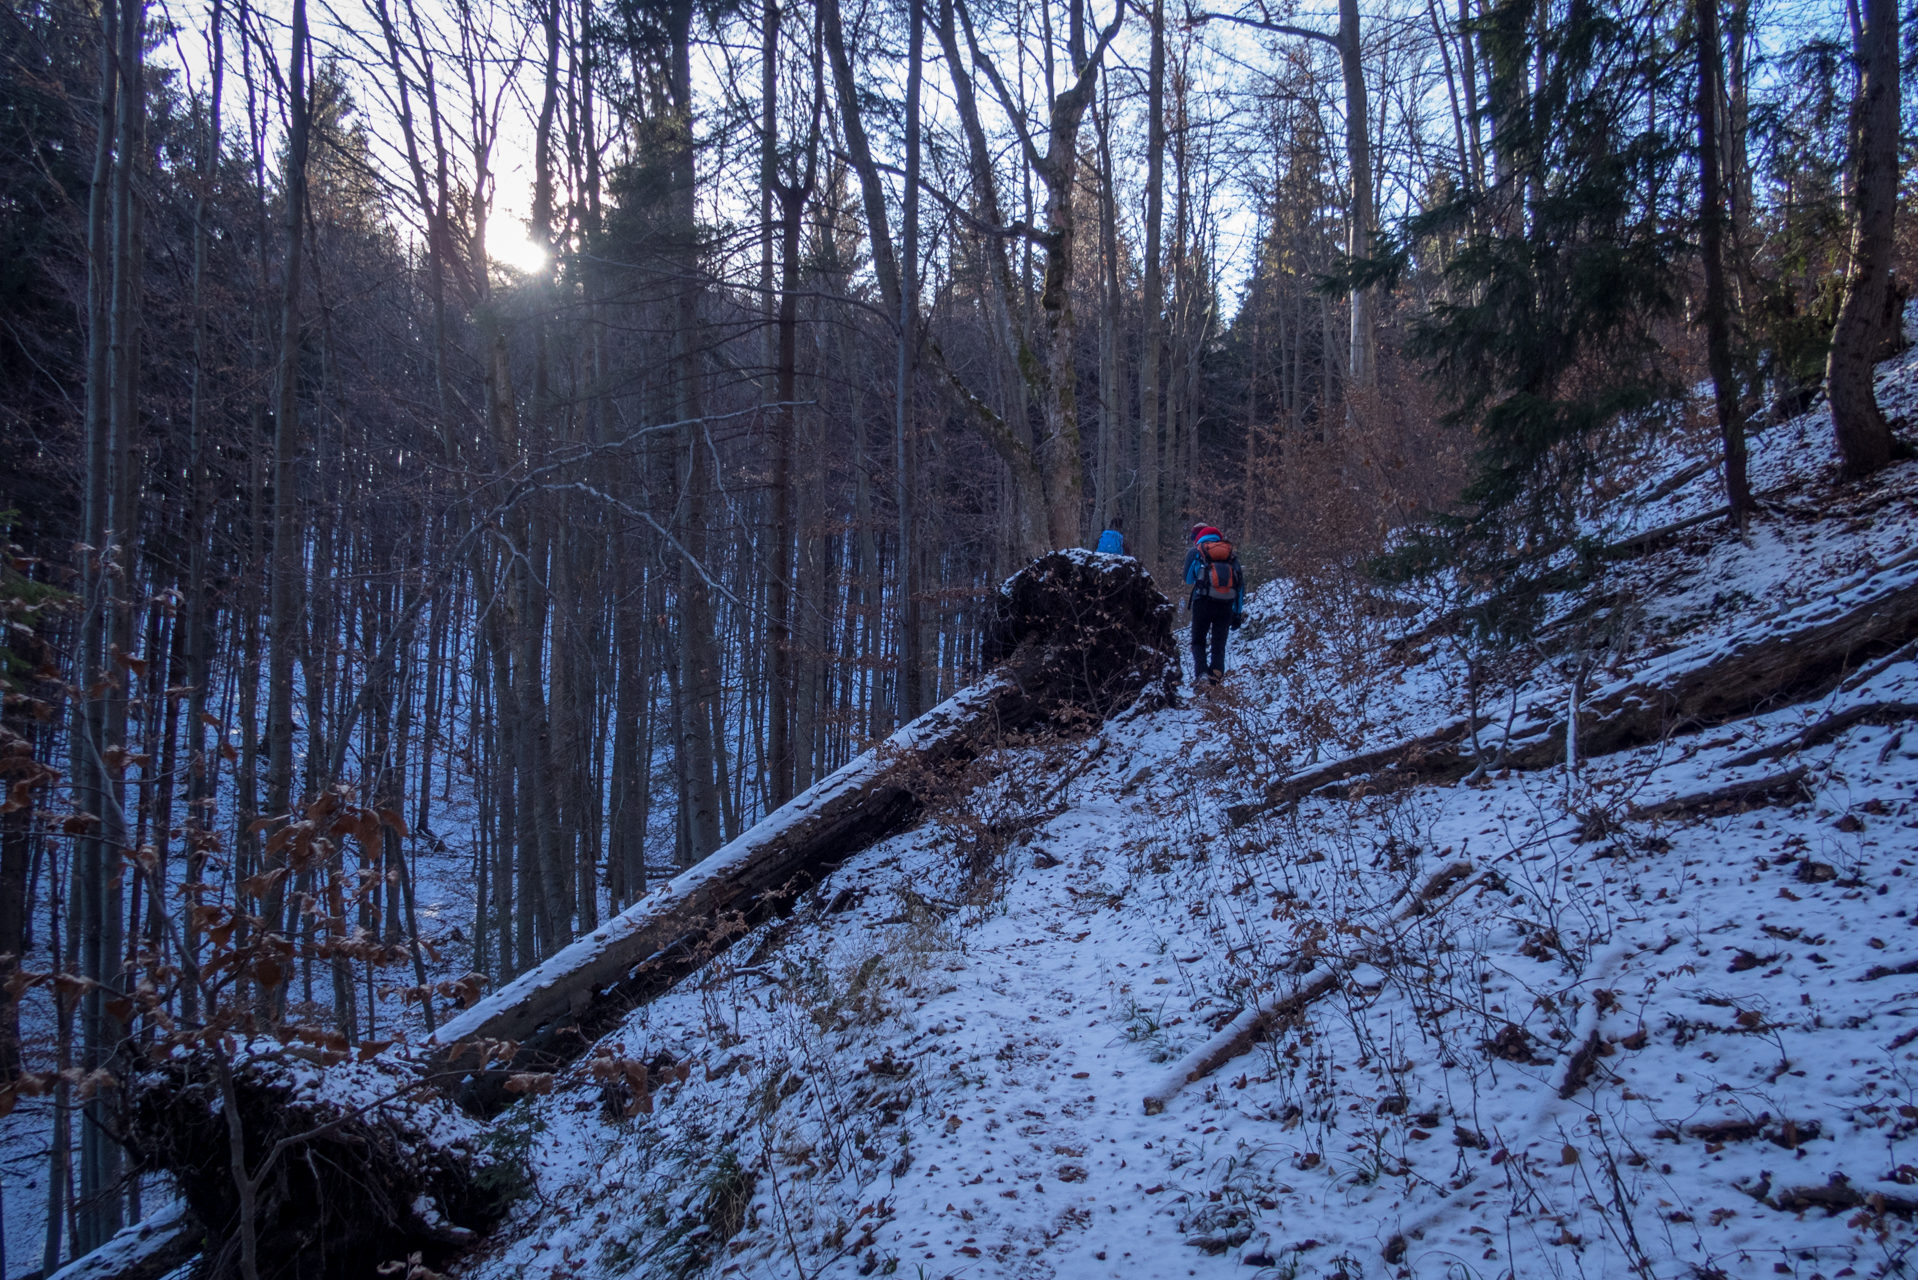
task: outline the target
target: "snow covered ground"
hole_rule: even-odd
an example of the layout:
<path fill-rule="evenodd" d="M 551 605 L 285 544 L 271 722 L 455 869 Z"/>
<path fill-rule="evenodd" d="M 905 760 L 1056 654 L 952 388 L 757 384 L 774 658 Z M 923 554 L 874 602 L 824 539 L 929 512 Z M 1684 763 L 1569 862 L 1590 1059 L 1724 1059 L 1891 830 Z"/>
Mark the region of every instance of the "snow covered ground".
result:
<path fill-rule="evenodd" d="M 1223 690 L 1183 693 L 1183 707 L 1121 718 L 1090 739 L 1004 750 L 980 767 L 990 780 L 908 832 L 857 855 L 798 906 L 635 1015 L 549 1094 L 526 1099 L 493 1124 L 489 1149 L 527 1158 L 536 1175 L 508 1224 L 457 1269 L 464 1276 L 1278 1277 L 1859 1276 L 1902 1274 L 1918 1233 L 1918 956 L 1918 670 L 1910 653 L 1839 691 L 1565 770 L 1489 773 L 1470 785 L 1381 788 L 1354 800 L 1315 795 L 1234 828 L 1225 813 L 1297 769 L 1402 740 L 1461 716 L 1474 662 L 1489 752 L 1506 720 L 1565 704 L 1567 669 L 1590 662 L 1594 690 L 1692 661 L 1786 616 L 1918 571 L 1918 462 L 1857 486 L 1838 486 L 1822 408 L 1755 437 L 1751 477 L 1767 511 L 1743 541 L 1709 521 L 1613 565 L 1595 591 L 1552 602 L 1541 646 L 1492 652 L 1424 630 L 1450 601 L 1360 603 L 1351 582 L 1287 579 L 1258 590 Z M 1709 513 L 1724 501 L 1704 434 L 1647 448 L 1592 536 L 1612 543 Z M 9 1273 L 31 1260 L 37 1150 L 21 1140 L 6 1167 Z M 1301 988 L 1319 992 L 1209 1074 L 1186 1082 L 1189 1063 Z M 1918 356 L 1880 370 L 1887 413 L 1918 412 Z M 1804 749 L 1786 749 L 1805 727 L 1869 703 L 1890 707 Z M 1667 800 L 1769 779 L 1754 802 L 1659 809 Z"/>
<path fill-rule="evenodd" d="M 1904 1274 L 1918 1225 L 1918 734 L 1893 710 L 1811 746 L 1749 757 L 1852 705 L 1918 703 L 1912 654 L 1826 697 L 1564 768 L 1304 801 L 1233 829 L 1224 813 L 1287 772 L 1440 725 L 1464 708 L 1463 645 L 1388 645 L 1430 619 L 1359 610 L 1327 584 L 1276 583 L 1258 593 L 1227 687 L 1150 715 L 1123 717 L 1092 739 L 1001 752 L 986 786 L 849 862 L 800 906 L 634 1017 L 550 1094 L 518 1105 L 498 1128 L 536 1167 L 535 1189 L 463 1274 L 474 1276 L 1498 1276 L 1829 1277 Z M 1719 645 L 1865 580 L 1914 548 L 1918 463 L 1858 487 L 1836 486 L 1822 411 L 1757 438 L 1752 477 L 1769 510 L 1744 542 L 1707 523 L 1610 572 L 1601 616 L 1578 633 L 1604 684 Z M 1335 980 L 1246 1051 L 1187 1084 L 1182 1065 L 1266 1005 L 1329 972 Z M 1491 662 L 1498 706 L 1563 703 L 1566 647 Z M 1723 499 L 1709 470 L 1598 533 L 1612 541 L 1709 511 Z M 1710 448 L 1655 454 L 1635 490 L 1651 494 Z M 1768 778 L 1756 801 L 1660 809 L 1667 801 Z M 1888 413 L 1918 400 L 1918 360 L 1883 370 Z"/>

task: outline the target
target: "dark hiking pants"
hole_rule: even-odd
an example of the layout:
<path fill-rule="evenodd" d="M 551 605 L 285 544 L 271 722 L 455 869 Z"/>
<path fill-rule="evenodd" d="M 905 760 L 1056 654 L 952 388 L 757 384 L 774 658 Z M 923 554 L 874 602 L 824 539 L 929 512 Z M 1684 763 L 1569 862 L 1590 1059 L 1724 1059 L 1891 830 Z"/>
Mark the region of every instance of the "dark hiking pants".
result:
<path fill-rule="evenodd" d="M 1201 595 L 1193 598 L 1191 643 L 1195 667 L 1194 682 L 1207 678 L 1209 669 L 1224 670 L 1225 654 L 1233 603 Z"/>

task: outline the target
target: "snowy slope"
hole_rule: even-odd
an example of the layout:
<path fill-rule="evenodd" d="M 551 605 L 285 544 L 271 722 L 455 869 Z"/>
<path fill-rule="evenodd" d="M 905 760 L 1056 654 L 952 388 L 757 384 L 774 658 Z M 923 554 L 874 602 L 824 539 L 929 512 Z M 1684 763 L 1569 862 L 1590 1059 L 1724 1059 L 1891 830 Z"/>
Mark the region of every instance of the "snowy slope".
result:
<path fill-rule="evenodd" d="M 1387 648 L 1432 616 L 1366 615 L 1323 583 L 1274 583 L 1258 595 L 1233 680 L 1182 708 L 1122 719 L 1091 739 L 1001 752 L 984 787 L 848 863 L 802 905 L 633 1017 L 593 1060 L 500 1121 L 500 1140 L 526 1150 L 537 1180 L 509 1226 L 462 1270 L 471 1276 L 1599 1276 L 1865 1276 L 1901 1271 L 1918 1227 L 1918 733 L 1894 710 L 1798 751 L 1792 735 L 1848 705 L 1918 703 L 1918 673 L 1908 653 L 1852 689 L 1586 765 L 1340 799 L 1312 798 L 1232 830 L 1223 811 L 1289 770 L 1439 725 L 1463 708 L 1463 648 L 1443 642 Z M 1918 463 L 1859 487 L 1837 487 L 1817 412 L 1758 438 L 1753 476 L 1771 511 L 1744 543 L 1707 524 L 1614 572 L 1601 684 L 1726 644 L 1865 578 L 1913 549 Z M 1179 1087 L 1178 1065 L 1255 1007 L 1329 971 L 1329 990 L 1216 1073 Z M 1563 700 L 1563 648 L 1547 644 L 1490 672 L 1499 706 Z M 1710 474 L 1636 509 L 1614 538 L 1708 512 L 1719 500 Z M 1649 812 L 1668 801 L 1755 779 L 1777 780 L 1757 803 Z M 1909 360 L 1883 370 L 1893 414 L 1918 392 Z M 1667 449 L 1637 479 L 1646 494 L 1694 459 Z"/>

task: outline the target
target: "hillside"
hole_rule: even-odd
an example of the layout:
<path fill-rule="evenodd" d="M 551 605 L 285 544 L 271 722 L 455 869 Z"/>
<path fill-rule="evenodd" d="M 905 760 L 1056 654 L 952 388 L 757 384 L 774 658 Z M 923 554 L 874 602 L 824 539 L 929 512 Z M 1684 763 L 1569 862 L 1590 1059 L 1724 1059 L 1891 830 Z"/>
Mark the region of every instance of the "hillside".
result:
<path fill-rule="evenodd" d="M 633 1013 L 557 1077 L 521 1077 L 522 1098 L 485 1128 L 416 1090 L 404 1046 L 366 1066 L 313 1072 L 274 1040 L 247 1048 L 294 1101 L 372 1106 L 394 1086 L 409 1098 L 386 1142 L 429 1131 L 480 1154 L 480 1196 L 514 1195 L 507 1217 L 450 1268 L 460 1276 L 1486 1276 L 1827 1277 L 1901 1274 L 1918 1234 L 1918 897 L 1918 738 L 1908 734 L 1918 699 L 1918 462 L 1900 463 L 1864 486 L 1837 484 L 1817 411 L 1760 435 L 1752 467 L 1767 513 L 1742 540 L 1716 519 L 1710 440 L 1663 442 L 1618 475 L 1593 544 L 1611 548 L 1598 581 L 1549 601 L 1536 644 L 1498 649 L 1466 638 L 1451 594 L 1389 595 L 1340 574 L 1274 580 L 1256 592 L 1225 686 L 1148 696 L 1095 731 L 1015 735 L 967 766 L 962 787 Z M 103 1277 L 167 1235 L 174 1206 L 72 1273 Z M 1881 369 L 1881 394 L 1894 414 L 1918 399 L 1918 356 Z M 410 1211 L 455 1254 L 473 1233 L 445 1227 L 432 1192 Z"/>
<path fill-rule="evenodd" d="M 1274 582 L 1260 591 L 1228 686 L 1079 739 L 1007 748 L 988 761 L 991 780 L 910 831 L 854 858 L 788 917 L 733 948 L 680 988 L 635 1014 L 602 1048 L 598 1079 L 625 1078 L 619 1060 L 645 1062 L 650 1091 L 597 1084 L 589 1060 L 552 1094 L 515 1108 L 494 1140 L 525 1150 L 536 1185 L 495 1244 L 462 1273 L 510 1275 L 1413 1276 L 1894 1274 L 1918 1238 L 1918 740 L 1905 735 L 1917 694 L 1909 646 L 1811 698 L 1564 767 L 1395 784 L 1390 768 L 1263 809 L 1240 827 L 1226 812 L 1306 765 L 1407 738 L 1461 714 L 1465 646 L 1414 637 L 1440 612 L 1370 619 L 1326 588 Z M 1900 464 L 1863 489 L 1833 487 L 1820 413 L 1771 429 L 1755 442 L 1753 475 L 1769 512 L 1745 542 L 1720 521 L 1645 544 L 1575 629 L 1568 599 L 1537 654 L 1506 657 L 1482 750 L 1531 708 L 1563 706 L 1565 662 L 1594 654 L 1587 698 L 1737 649 L 1742 640 L 1853 600 L 1893 597 L 1916 582 L 1918 464 Z M 1609 541 L 1711 509 L 1710 475 L 1631 505 Z M 1918 391 L 1913 361 L 1885 367 L 1883 395 L 1897 413 Z M 1692 458 L 1668 448 L 1636 477 L 1638 493 L 1684 473 Z M 1216 1071 L 1182 1084 L 1211 1048 Z"/>
<path fill-rule="evenodd" d="M 1918 609 L 1918 458 L 1911 54 L 1894 0 L 1779 7 L 1655 0 L 1199 4 L 510 3 L 15 2 L 0 77 L 0 1280 L 438 1280 L 458 1276 L 1187 1275 L 1888 1274 L 1902 1270 L 1918 1189 L 1901 1055 L 1918 1052 L 1918 938 L 1905 896 Z M 1179 684 L 1174 572 L 1206 524 L 1229 534 L 1255 591 L 1216 687 Z"/>

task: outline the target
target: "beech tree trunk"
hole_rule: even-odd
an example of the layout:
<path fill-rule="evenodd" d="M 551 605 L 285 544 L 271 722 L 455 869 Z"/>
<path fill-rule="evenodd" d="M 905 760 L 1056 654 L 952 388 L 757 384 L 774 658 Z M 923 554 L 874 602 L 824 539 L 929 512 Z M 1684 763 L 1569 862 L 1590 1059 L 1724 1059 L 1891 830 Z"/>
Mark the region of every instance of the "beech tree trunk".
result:
<path fill-rule="evenodd" d="M 679 751 L 685 755 L 686 783 L 682 798 L 691 860 L 695 862 L 720 847 L 723 781 L 716 776 L 715 744 L 710 725 L 720 690 L 705 506 L 712 481 L 705 431 L 695 420 L 701 415 L 700 270 L 693 146 L 693 89 L 690 64 L 694 7 L 690 0 L 673 0 L 668 15 L 671 42 L 669 84 L 674 119 L 668 216 L 676 275 L 674 332 L 675 409 L 678 422 L 681 541 L 686 555 L 680 564 Z"/>
<path fill-rule="evenodd" d="M 310 117 L 306 75 L 308 36 L 306 0 L 293 0 L 287 79 L 289 96 L 285 187 L 285 257 L 281 294 L 280 352 L 276 371 L 272 467 L 272 562 L 270 567 L 268 700 L 266 734 L 268 765 L 265 806 L 269 818 L 287 819 L 293 807 L 293 667 L 301 644 L 300 623 L 305 586 L 297 468 L 300 445 L 298 384 L 300 364 L 302 272 Z M 262 918 L 275 926 L 285 915 L 287 865 L 283 850 L 265 853 L 266 870 L 281 872 L 263 899 Z M 284 1004 L 284 975 L 278 984 L 262 984 L 261 1001 L 274 1013 Z"/>
<path fill-rule="evenodd" d="M 1700 175 L 1700 245 L 1708 355 L 1722 440 L 1726 486 L 1733 518 L 1742 528 L 1756 509 L 1748 479 L 1742 389 L 1735 368 L 1733 302 L 1726 272 L 1725 247 L 1727 220 L 1719 124 L 1723 82 L 1723 62 L 1718 23 L 1718 0 L 1694 0 L 1698 77 L 1697 126 Z"/>
<path fill-rule="evenodd" d="M 1832 339 L 1827 378 L 1835 438 L 1846 474 L 1856 477 L 1876 471 L 1891 461 L 1897 445 L 1875 397 L 1874 362 L 1881 341 L 1892 266 L 1899 166 L 1900 105 L 1898 8 L 1895 0 L 1862 0 L 1862 23 L 1856 39 L 1856 59 L 1862 73 L 1861 95 L 1854 107 L 1853 226 L 1846 291 Z"/>
<path fill-rule="evenodd" d="M 1349 256 L 1357 260 L 1371 257 L 1375 224 L 1368 93 L 1363 68 L 1360 17 L 1357 0 L 1339 0 L 1338 46 L 1344 92 L 1347 159 L 1350 172 Z M 1350 386 L 1363 392 L 1376 388 L 1376 299 L 1372 288 L 1356 288 L 1350 292 L 1350 333 L 1347 374 Z"/>
<path fill-rule="evenodd" d="M 123 978 L 122 864 L 128 835 L 122 801 L 129 686 L 136 677 L 133 607 L 125 565 L 131 560 L 140 465 L 138 380 L 142 286 L 141 205 L 133 186 L 144 134 L 144 3 L 121 0 L 101 8 L 101 79 L 93 187 L 88 212 L 88 320 L 85 592 L 73 734 L 75 800 L 87 826 L 76 843 L 70 887 L 71 943 L 76 946 L 79 972 L 91 984 L 80 998 L 81 1062 L 87 1072 L 110 1068 L 125 1029 L 111 1008 Z M 85 1105 L 81 1124 L 75 1243 L 79 1253 L 95 1248 L 119 1229 L 123 1211 L 120 1152 L 110 1137 L 114 1092 L 104 1089 Z"/>
<path fill-rule="evenodd" d="M 894 431 L 894 482 L 897 519 L 896 574 L 899 620 L 897 698 L 899 721 L 915 719 L 923 709 L 919 565 L 917 555 L 914 448 L 912 437 L 912 399 L 918 302 L 920 139 L 920 103 L 924 56 L 924 17 L 921 5 L 916 0 L 910 5 L 905 123 L 906 160 L 903 198 Z M 868 575 L 877 568 L 868 561 Z"/>

